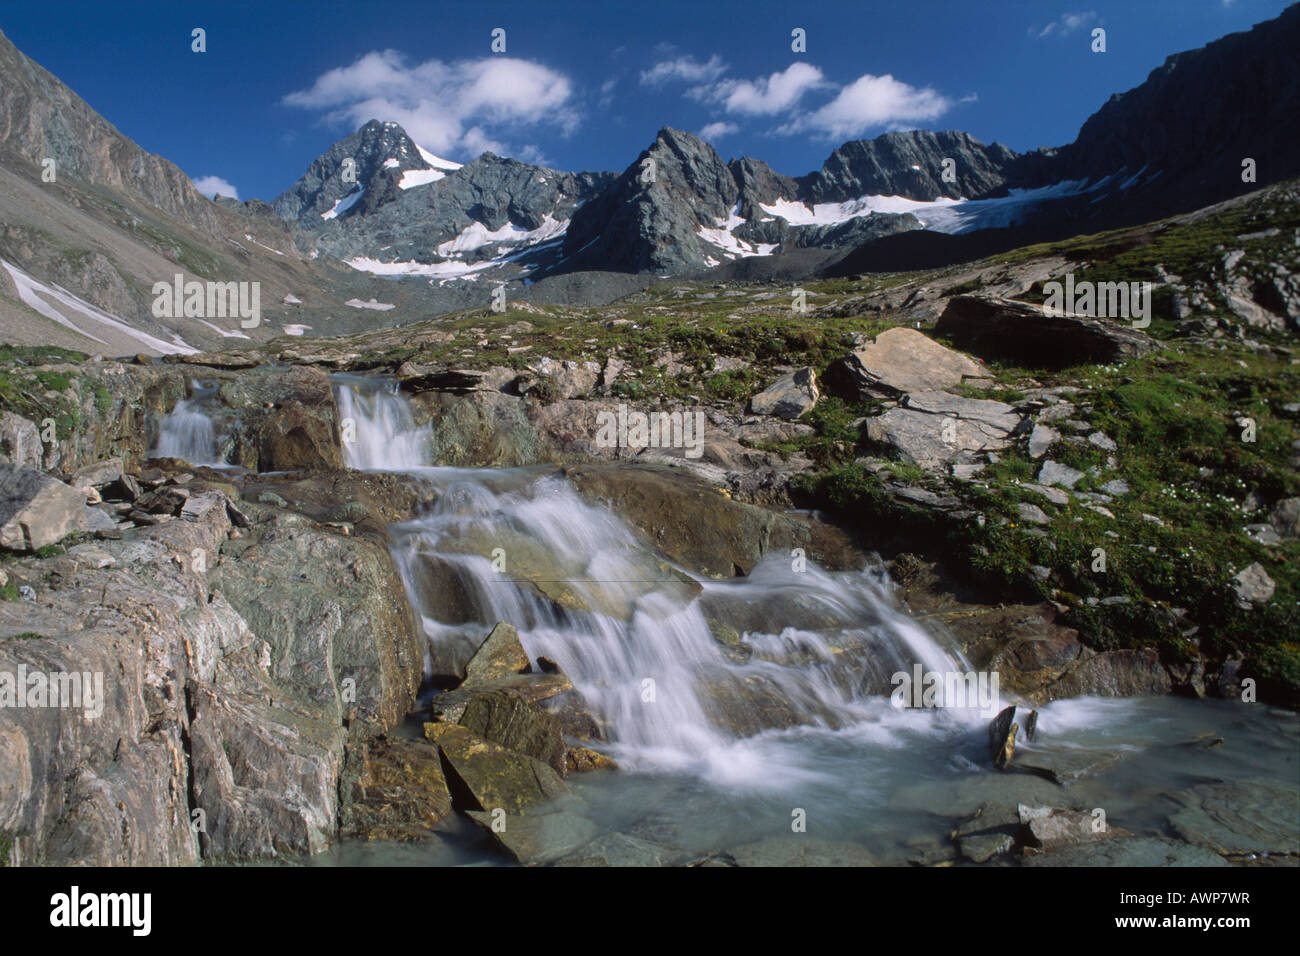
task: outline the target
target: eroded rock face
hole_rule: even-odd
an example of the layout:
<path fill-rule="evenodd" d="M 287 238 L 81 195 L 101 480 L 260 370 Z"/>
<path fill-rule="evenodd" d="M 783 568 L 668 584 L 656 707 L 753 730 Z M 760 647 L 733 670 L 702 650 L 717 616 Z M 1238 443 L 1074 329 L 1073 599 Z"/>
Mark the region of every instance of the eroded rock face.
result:
<path fill-rule="evenodd" d="M 717 578 L 749 573 L 765 554 L 808 544 L 808 527 L 789 517 L 758 507 L 730 500 L 697 478 L 663 468 L 592 465 L 568 468 L 567 475 L 578 490 L 586 496 L 601 501 L 626 518 L 671 559 L 691 569 Z"/>
<path fill-rule="evenodd" d="M 960 347 L 982 358 L 1011 360 L 1030 368 L 1058 368 L 1087 363 L 1103 363 L 1146 355 L 1161 348 L 1160 343 L 1143 332 L 1110 320 L 1071 315 L 1056 315 L 1037 305 L 994 296 L 960 295 L 952 298 L 936 325 L 935 332 L 949 337 Z"/>
<path fill-rule="evenodd" d="M 237 509 L 222 490 L 199 490 L 165 507 L 145 525 L 71 547 L 64 555 L 9 563 L 10 581 L 32 589 L 34 600 L 0 602 L 0 674 L 20 667 L 98 675 L 104 689 L 97 716 L 82 715 L 85 708 L 0 708 L 0 749 L 4 752 L 0 828 L 11 841 L 13 862 L 167 865 L 318 851 L 337 834 L 347 750 L 399 721 L 411 708 L 423 665 L 408 610 L 382 539 L 352 535 L 276 507 L 244 501 Z M 175 516 L 186 505 L 213 498 L 222 504 Z"/>

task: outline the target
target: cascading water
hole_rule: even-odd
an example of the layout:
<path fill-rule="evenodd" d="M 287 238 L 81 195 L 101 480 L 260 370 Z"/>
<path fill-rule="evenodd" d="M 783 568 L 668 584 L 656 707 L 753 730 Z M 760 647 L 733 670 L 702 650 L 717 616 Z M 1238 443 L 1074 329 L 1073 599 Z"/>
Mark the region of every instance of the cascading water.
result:
<path fill-rule="evenodd" d="M 882 718 L 892 674 L 920 663 L 928 671 L 966 670 L 960 661 L 896 608 L 878 575 L 793 569 L 788 558 L 770 557 L 743 580 L 718 582 L 697 578 L 653 555 L 616 516 L 583 500 L 563 477 L 538 470 L 494 471 L 429 467 L 424 456 L 429 445 L 428 428 L 417 428 L 402 396 L 381 383 L 339 379 L 336 384 L 341 420 L 356 432 L 344 446 L 350 467 L 418 473 L 435 487 L 433 499 L 419 518 L 391 527 L 392 551 L 413 606 L 427 633 L 433 676 L 456 674 L 497 620 L 514 624 L 530 656 L 554 659 L 605 723 L 610 745 L 624 765 L 680 769 L 719 782 L 760 784 L 770 777 L 771 754 L 756 755 L 750 740 L 775 730 L 800 726 L 832 730 Z M 714 635 L 718 628 L 738 636 L 730 650 Z"/>
<path fill-rule="evenodd" d="M 1062 700 L 1040 708 L 1036 739 L 1017 742 L 1017 757 L 1108 767 L 1068 787 L 1034 775 L 990 770 L 984 707 L 894 708 L 888 696 L 897 671 L 968 672 L 965 663 L 896 607 L 882 578 L 869 573 L 800 572 L 774 554 L 743 579 L 703 581 L 658 558 L 612 512 L 587 504 L 554 469 L 478 470 L 431 467 L 432 429 L 417 427 L 405 401 L 389 383 L 340 376 L 336 388 L 348 464 L 357 468 L 410 472 L 429 484 L 429 501 L 419 516 L 390 528 L 391 549 L 410 601 L 427 635 L 430 676 L 455 675 L 497 620 L 515 624 L 529 656 L 554 659 L 602 723 L 603 743 L 628 773 L 570 775 L 579 814 L 611 840 L 575 857 L 653 864 L 724 852 L 737 861 L 777 865 L 827 862 L 908 864 L 953 860 L 952 828 L 988 806 L 1100 806 L 1133 831 L 1167 834 L 1171 801 L 1151 799 L 1158 788 L 1174 792 L 1199 779 L 1269 779 L 1293 788 L 1300 725 L 1293 714 L 1259 707 L 1173 698 Z M 341 854 L 368 862 L 412 862 L 397 847 L 357 843 Z M 1207 748 L 1188 745 L 1230 732 L 1240 746 Z"/>
<path fill-rule="evenodd" d="M 218 452 L 216 436 L 212 419 L 202 411 L 202 401 L 211 395 L 214 390 L 196 383 L 193 396 L 179 401 L 172 411 L 162 420 L 157 445 L 150 453 L 150 457 L 172 457 L 197 465 L 223 465 Z"/>

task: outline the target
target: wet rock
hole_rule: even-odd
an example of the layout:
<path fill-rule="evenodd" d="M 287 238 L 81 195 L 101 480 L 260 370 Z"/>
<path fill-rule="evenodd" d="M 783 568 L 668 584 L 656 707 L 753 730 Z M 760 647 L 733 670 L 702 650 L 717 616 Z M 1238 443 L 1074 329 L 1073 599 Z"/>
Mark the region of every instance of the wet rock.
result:
<path fill-rule="evenodd" d="M 750 402 L 750 409 L 753 414 L 774 416 L 791 421 L 797 419 L 816 404 L 820 394 L 816 382 L 816 374 L 813 369 L 805 367 L 782 377 L 759 393 L 753 396 Z"/>
<path fill-rule="evenodd" d="M 646 840 L 626 834 L 615 833 L 602 836 L 584 845 L 572 854 L 558 861 L 557 865 L 563 866 L 604 867 L 658 867 L 670 865 L 680 857 L 680 851 Z"/>
<path fill-rule="evenodd" d="M 1016 706 L 1009 706 L 1001 711 L 990 723 L 988 728 L 990 760 L 996 769 L 1005 769 L 1011 761 L 1015 748 L 1015 742 L 1018 726 L 1015 722 Z"/>
<path fill-rule="evenodd" d="M 568 749 L 565 755 L 565 773 L 582 773 L 600 770 L 618 770 L 618 765 L 612 758 L 586 747 L 573 747 Z"/>
<path fill-rule="evenodd" d="M 728 577 L 749 573 L 765 554 L 808 545 L 810 533 L 807 525 L 787 515 L 726 498 L 704 481 L 671 469 L 650 466 L 626 467 L 594 465 L 568 468 L 565 472 L 582 495 L 604 502 L 642 532 L 665 556 L 690 570 L 713 577 Z"/>
<path fill-rule="evenodd" d="M 86 529 L 86 499 L 84 493 L 34 469 L 8 463 L 0 463 L 0 547 L 12 551 L 29 552 L 57 542 L 68 535 Z"/>
<path fill-rule="evenodd" d="M 1256 562 L 1241 571 L 1233 577 L 1232 584 L 1238 607 L 1245 610 L 1268 603 L 1275 591 L 1275 584 L 1266 572 L 1262 565 Z"/>
<path fill-rule="evenodd" d="M 875 339 L 834 365 L 828 373 L 828 386 L 842 396 L 856 402 L 872 398 L 892 398 L 910 392 L 942 390 L 961 383 L 963 379 L 987 377 L 987 370 L 967 356 L 942 346 L 918 331 L 903 326 L 884 331 Z"/>
<path fill-rule="evenodd" d="M 1014 837 L 1008 834 L 1000 833 L 985 833 L 972 835 L 962 838 L 959 842 L 959 846 L 962 856 L 974 863 L 984 863 L 996 856 L 1009 852 L 1014 846 Z"/>
<path fill-rule="evenodd" d="M 1005 359 L 1029 368 L 1060 368 L 1087 363 L 1104 363 L 1145 355 L 1162 348 L 1159 342 L 1140 331 L 1114 322 L 1074 315 L 1056 315 L 1041 306 L 999 297 L 960 294 L 950 299 L 935 328 L 936 334 L 949 337 L 959 347 L 985 359 Z"/>
<path fill-rule="evenodd" d="M 478 736 L 514 751 L 540 760 L 562 775 L 566 773 L 568 762 L 566 758 L 567 748 L 562 735 L 560 723 L 556 717 L 526 700 L 519 693 L 509 690 L 499 690 L 478 694 L 469 701 L 459 721 L 460 725 Z"/>
<path fill-rule="evenodd" d="M 435 832 L 438 824 L 452 813 L 452 801 L 437 749 L 428 742 L 402 739 L 376 738 L 361 747 L 354 758 L 359 765 L 340 829 L 346 835 L 375 841 L 396 842 L 429 839 Z"/>
<path fill-rule="evenodd" d="M 465 685 L 470 686 L 492 680 L 528 672 L 531 668 L 529 657 L 520 642 L 517 629 L 513 626 L 500 621 L 492 630 L 465 667 Z"/>
<path fill-rule="evenodd" d="M 1294 784 L 1268 779 L 1246 779 L 1237 781 L 1202 784 L 1172 795 L 1171 799 L 1181 808 L 1170 817 L 1173 828 L 1184 839 L 1226 855 L 1267 854 L 1300 855 L 1300 832 L 1295 824 L 1300 813 L 1300 797 Z"/>
<path fill-rule="evenodd" d="M 1029 855 L 1022 860 L 1023 865 L 1037 867 L 1079 867 L 1221 867 L 1230 865 L 1221 856 L 1206 849 L 1169 839 L 1146 837 L 1126 837 L 1059 847 L 1051 851 Z"/>
<path fill-rule="evenodd" d="M 1088 695 L 1119 697 L 1151 696 L 1169 694 L 1172 690 L 1172 681 L 1168 672 L 1160 663 L 1157 652 L 1151 649 L 1135 650 L 1124 649 L 1103 652 L 1081 660 L 1067 668 L 1060 679 L 1045 688 L 1043 694 L 1046 700 Z"/>
<path fill-rule="evenodd" d="M 477 736 L 460 726 L 443 723 L 428 723 L 424 728 L 426 737 L 438 746 L 455 808 L 463 811 L 476 810 L 489 812 L 500 809 L 511 815 L 568 792 L 563 780 L 550 766 L 534 758 L 516 753 Z"/>
<path fill-rule="evenodd" d="M 1108 825 L 1103 816 L 1089 811 L 1058 809 L 1043 807 L 1033 808 L 1021 805 L 1018 810 L 1025 840 L 1029 846 L 1049 850 L 1062 846 L 1084 842 L 1108 839 L 1114 836 L 1127 835 L 1126 831 Z"/>
<path fill-rule="evenodd" d="M 854 843 L 840 843 L 815 839 L 804 835 L 781 838 L 774 838 L 742 845 L 729 850 L 728 854 L 738 867 L 797 867 L 820 866 L 841 867 L 878 866 L 876 859 L 866 848 Z"/>
<path fill-rule="evenodd" d="M 583 812 L 577 801 L 567 800 L 558 805 L 522 814 L 509 812 L 504 814 L 487 811 L 468 811 L 466 815 L 490 834 L 503 849 L 518 862 L 525 865 L 539 865 L 548 863 L 573 854 L 591 841 L 598 833 L 598 827 Z"/>
<path fill-rule="evenodd" d="M 1064 785 L 1107 770 L 1119 761 L 1123 755 L 1114 751 L 1090 751 L 1058 749 L 1036 749 L 1031 750 L 1021 749 L 1016 761 L 1016 767 L 1025 772 L 1033 773 L 1055 783 Z"/>
<path fill-rule="evenodd" d="M 458 723 L 470 701 L 483 692 L 508 691 L 517 694 L 530 703 L 538 703 L 575 692 L 572 683 L 562 674 L 527 674 L 509 676 L 480 681 L 464 687 L 437 694 L 430 700 L 430 712 L 434 720 L 452 723 Z M 564 725 L 563 715 L 556 714 Z"/>
<path fill-rule="evenodd" d="M 429 459 L 439 465 L 462 467 L 514 467 L 534 464 L 544 459 L 544 443 L 522 398 L 491 389 L 477 389 L 463 395 L 442 391 L 423 392 L 412 397 L 410 405 L 415 425 L 429 427 Z M 557 406 L 536 406 L 540 417 Z"/>

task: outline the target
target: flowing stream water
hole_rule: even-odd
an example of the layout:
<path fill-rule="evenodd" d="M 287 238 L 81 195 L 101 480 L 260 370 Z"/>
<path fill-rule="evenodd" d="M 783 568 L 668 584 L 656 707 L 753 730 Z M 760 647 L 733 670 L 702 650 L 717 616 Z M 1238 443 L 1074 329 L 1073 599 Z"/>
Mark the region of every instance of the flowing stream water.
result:
<path fill-rule="evenodd" d="M 962 673 L 970 668 L 957 649 L 910 618 L 895 602 L 882 573 L 796 570 L 788 555 L 771 555 L 747 577 L 721 582 L 699 577 L 658 557 L 613 513 L 586 500 L 555 469 L 463 469 L 435 467 L 427 458 L 431 442 L 391 383 L 339 376 L 334 389 L 341 418 L 356 427 L 344 450 L 350 468 L 418 474 L 431 490 L 421 513 L 390 528 L 391 550 L 427 642 L 429 677 L 455 674 L 498 620 L 516 625 L 530 658 L 549 657 L 568 676 L 599 721 L 605 738 L 597 746 L 617 759 L 623 772 L 570 777 L 588 818 L 618 839 L 630 863 L 728 849 L 768 862 L 843 860 L 906 863 L 938 851 L 951 824 L 987 803 L 1099 807 L 1134 831 L 1167 835 L 1173 801 L 1153 797 L 1206 781 L 1263 778 L 1296 784 L 1300 776 L 1300 720 L 1287 711 L 1215 701 L 1077 699 L 1042 707 L 1036 743 L 1021 742 L 1017 752 L 1098 761 L 1108 767 L 1065 787 L 1033 774 L 991 772 L 987 763 L 988 702 L 948 699 L 939 707 L 901 708 L 890 705 L 891 676 L 898 672 Z M 493 858 L 479 850 L 344 845 L 316 862 L 432 863 Z M 1198 737 L 1231 740 L 1220 747 L 1196 742 Z"/>
<path fill-rule="evenodd" d="M 212 418 L 204 411 L 204 406 L 215 395 L 216 389 L 202 383 L 196 383 L 190 398 L 180 400 L 173 409 L 162 421 L 156 446 L 150 452 L 150 457 L 170 457 L 180 459 L 195 465 L 219 466 L 224 464 L 219 453 L 215 427 Z"/>

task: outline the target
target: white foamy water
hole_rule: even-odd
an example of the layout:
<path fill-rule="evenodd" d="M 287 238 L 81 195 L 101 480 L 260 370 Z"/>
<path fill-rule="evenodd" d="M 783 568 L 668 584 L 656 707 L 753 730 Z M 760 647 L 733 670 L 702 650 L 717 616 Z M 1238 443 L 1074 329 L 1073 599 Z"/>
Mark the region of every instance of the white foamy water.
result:
<path fill-rule="evenodd" d="M 160 431 L 156 445 L 150 452 L 150 457 L 169 457 L 181 459 L 194 465 L 223 465 L 218 451 L 215 429 L 212 419 L 202 410 L 202 399 L 211 394 L 211 389 L 196 386 L 193 398 L 181 400 L 161 422 Z"/>
<path fill-rule="evenodd" d="M 890 676 L 919 664 L 928 672 L 967 671 L 967 664 L 896 607 L 882 578 L 869 572 L 794 571 L 788 556 L 772 555 L 744 578 L 720 582 L 699 578 L 656 557 L 617 516 L 584 500 L 562 476 L 539 471 L 433 468 L 427 460 L 428 427 L 416 427 L 404 398 L 389 385 L 339 378 L 335 387 L 341 419 L 356 429 L 344 447 L 351 468 L 416 472 L 433 485 L 432 501 L 420 516 L 390 528 L 392 552 L 414 611 L 429 640 L 429 666 L 434 677 L 458 673 L 492 625 L 501 620 L 516 626 L 529 656 L 554 659 L 601 720 L 613 752 L 625 766 L 682 771 L 720 784 L 778 788 L 820 773 L 782 735 L 800 727 L 831 734 L 865 723 L 874 728 L 908 721 L 927 734 L 965 719 L 951 710 L 897 711 L 889 706 Z M 726 648 L 714 635 L 718 627 L 736 636 L 735 649 Z"/>

